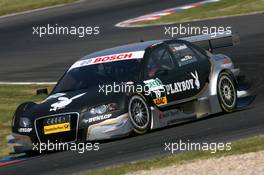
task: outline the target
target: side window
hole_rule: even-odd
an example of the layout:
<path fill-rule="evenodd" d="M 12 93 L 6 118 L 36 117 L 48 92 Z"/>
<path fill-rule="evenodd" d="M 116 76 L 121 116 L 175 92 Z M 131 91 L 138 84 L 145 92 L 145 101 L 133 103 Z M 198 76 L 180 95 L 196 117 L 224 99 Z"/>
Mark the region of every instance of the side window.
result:
<path fill-rule="evenodd" d="M 180 67 L 196 62 L 197 62 L 197 57 L 196 55 L 191 48 L 189 48 L 186 44 L 182 43 L 172 43 L 174 44 L 169 44 L 169 46 L 173 54 L 174 55 L 179 66 Z"/>
<path fill-rule="evenodd" d="M 147 76 L 151 78 L 155 76 L 156 72 L 160 70 L 170 70 L 174 68 L 174 64 L 173 63 L 172 58 L 168 50 L 164 48 L 158 48 L 154 50 L 153 50 L 149 57 L 147 65 Z"/>
<path fill-rule="evenodd" d="M 202 60 L 207 59 L 208 59 L 208 57 L 206 52 L 205 50 L 203 54 L 203 51 L 200 49 L 196 47 L 198 46 L 195 46 L 191 45 L 191 49 L 198 55 L 199 59 L 204 59 Z"/>

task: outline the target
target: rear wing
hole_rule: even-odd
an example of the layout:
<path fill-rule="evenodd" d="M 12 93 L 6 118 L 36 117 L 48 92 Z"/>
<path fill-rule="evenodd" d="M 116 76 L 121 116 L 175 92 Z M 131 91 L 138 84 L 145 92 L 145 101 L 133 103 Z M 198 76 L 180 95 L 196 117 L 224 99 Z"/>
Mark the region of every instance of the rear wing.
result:
<path fill-rule="evenodd" d="M 240 43 L 240 39 L 238 35 L 236 34 L 230 34 L 230 32 L 225 32 L 223 33 L 208 34 L 202 35 L 191 36 L 189 37 L 179 38 L 180 40 L 184 40 L 195 44 L 211 52 L 215 49 L 227 47 L 239 45 Z"/>

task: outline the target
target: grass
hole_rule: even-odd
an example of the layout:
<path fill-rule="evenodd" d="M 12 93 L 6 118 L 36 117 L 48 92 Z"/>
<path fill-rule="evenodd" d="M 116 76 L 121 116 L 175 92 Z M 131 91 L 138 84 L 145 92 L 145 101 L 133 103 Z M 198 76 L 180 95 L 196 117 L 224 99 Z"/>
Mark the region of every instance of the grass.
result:
<path fill-rule="evenodd" d="M 141 22 L 136 22 L 131 24 L 131 26 L 157 25 L 173 23 L 179 23 L 197 20 L 202 19 L 207 19 L 225 16 L 230 16 L 244 14 L 255 12 L 264 12 L 264 0 L 221 0 L 221 1 L 194 8 L 188 9 L 181 12 L 161 17 L 160 19 Z"/>
<path fill-rule="evenodd" d="M 232 143 L 232 149 L 229 151 L 219 151 L 214 154 L 208 151 L 197 151 L 181 153 L 175 155 L 165 156 L 158 158 L 152 160 L 140 161 L 133 163 L 126 164 L 118 166 L 110 167 L 102 169 L 91 171 L 84 172 L 81 174 L 86 175 L 105 175 L 103 174 L 111 175 L 115 175 L 124 174 L 141 170 L 148 170 L 158 168 L 166 167 L 172 165 L 178 164 L 178 165 L 182 164 L 199 159 L 206 159 L 216 157 L 220 157 L 224 156 L 241 154 L 251 152 L 255 152 L 264 149 L 264 136 L 258 136 L 250 138 L 241 140 L 233 142 Z"/>
<path fill-rule="evenodd" d="M 11 131 L 11 121 L 16 108 L 20 104 L 27 101 L 32 101 L 37 102 L 42 100 L 46 97 L 42 96 L 37 96 L 36 94 L 36 90 L 39 89 L 47 87 L 51 90 L 52 86 L 36 85 L 26 85 L 28 86 L 20 85 L 1 85 L 0 88 L 0 141 L 0 157 L 8 156 L 9 150 L 7 147 L 6 141 L 6 137 Z"/>
<path fill-rule="evenodd" d="M 30 10 L 41 8 L 49 6 L 57 5 L 62 4 L 69 3 L 77 1 L 78 0 L 0 0 L 0 16 L 9 14 L 14 13 Z"/>

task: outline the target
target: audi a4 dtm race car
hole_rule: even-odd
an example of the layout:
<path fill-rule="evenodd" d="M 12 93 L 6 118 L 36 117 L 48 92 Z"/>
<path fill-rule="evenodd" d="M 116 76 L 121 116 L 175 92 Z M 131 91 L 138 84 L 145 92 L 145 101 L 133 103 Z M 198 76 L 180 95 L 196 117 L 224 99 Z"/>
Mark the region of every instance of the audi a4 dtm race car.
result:
<path fill-rule="evenodd" d="M 209 35 L 194 36 L 178 39 L 149 41 L 126 45 L 96 52 L 88 55 L 73 64 L 58 82 L 48 97 L 42 103 L 27 102 L 20 105 L 15 112 L 12 123 L 12 134 L 8 136 L 8 143 L 13 149 L 14 153 L 27 152 L 32 150 L 33 143 L 61 142 L 66 143 L 109 139 L 126 136 L 133 132 L 141 134 L 154 129 L 203 117 L 220 112 L 231 112 L 240 107 L 248 105 L 251 101 L 246 89 L 241 88 L 239 80 L 239 69 L 235 68 L 232 61 L 228 56 L 220 54 L 212 54 L 208 50 L 235 45 L 240 41 L 235 35 L 219 34 L 213 38 Z"/>

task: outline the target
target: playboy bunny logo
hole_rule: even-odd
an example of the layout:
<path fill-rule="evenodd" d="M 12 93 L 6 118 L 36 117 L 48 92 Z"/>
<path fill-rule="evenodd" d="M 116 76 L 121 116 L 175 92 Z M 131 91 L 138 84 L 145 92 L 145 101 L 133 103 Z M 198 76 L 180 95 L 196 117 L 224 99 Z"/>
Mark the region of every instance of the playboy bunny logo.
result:
<path fill-rule="evenodd" d="M 195 83 L 197 90 L 200 89 L 200 85 L 199 78 L 197 71 L 195 71 L 195 74 L 191 72 L 192 77 L 195 79 Z"/>
<path fill-rule="evenodd" d="M 78 98 L 86 94 L 87 93 L 84 93 L 77 95 L 69 99 L 70 98 L 64 97 L 59 97 L 58 99 L 59 101 L 51 105 L 51 107 L 50 111 L 56 111 L 56 110 L 64 108 L 71 103 L 72 103 L 73 100 Z"/>

